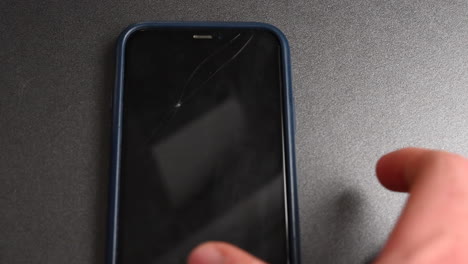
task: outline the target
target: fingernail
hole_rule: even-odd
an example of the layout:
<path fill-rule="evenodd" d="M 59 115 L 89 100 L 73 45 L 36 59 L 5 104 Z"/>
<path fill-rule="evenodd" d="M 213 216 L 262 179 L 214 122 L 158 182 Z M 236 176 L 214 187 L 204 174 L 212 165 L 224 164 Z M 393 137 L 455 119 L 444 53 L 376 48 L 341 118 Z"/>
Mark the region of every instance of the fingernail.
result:
<path fill-rule="evenodd" d="M 220 251 L 214 246 L 210 244 L 206 244 L 201 246 L 195 250 L 192 254 L 191 259 L 194 259 L 197 264 L 223 264 L 224 262 L 224 257 Z"/>

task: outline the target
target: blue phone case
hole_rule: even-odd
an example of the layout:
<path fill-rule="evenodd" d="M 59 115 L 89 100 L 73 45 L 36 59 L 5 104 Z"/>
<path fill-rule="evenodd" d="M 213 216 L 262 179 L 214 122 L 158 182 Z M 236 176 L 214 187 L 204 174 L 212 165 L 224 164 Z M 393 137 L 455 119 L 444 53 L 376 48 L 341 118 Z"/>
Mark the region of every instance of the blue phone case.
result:
<path fill-rule="evenodd" d="M 288 252 L 290 260 L 290 264 L 300 264 L 300 248 L 299 227 L 296 172 L 295 163 L 295 149 L 294 136 L 295 132 L 294 111 L 291 77 L 290 56 L 288 41 L 282 32 L 277 28 L 271 25 L 263 23 L 247 22 L 146 22 L 132 25 L 123 31 L 119 37 L 117 46 L 116 75 L 113 104 L 112 148 L 109 187 L 108 228 L 107 251 L 107 264 L 116 264 L 118 236 L 117 238 L 120 171 L 122 115 L 124 74 L 124 58 L 125 48 L 127 40 L 132 33 L 138 30 L 149 28 L 237 28 L 241 29 L 250 28 L 259 28 L 268 30 L 276 35 L 280 42 L 281 48 L 283 83 L 284 88 L 283 97 L 283 103 L 284 107 L 283 112 L 285 136 L 285 149 L 287 178 L 286 187 L 288 219 L 287 220 Z"/>

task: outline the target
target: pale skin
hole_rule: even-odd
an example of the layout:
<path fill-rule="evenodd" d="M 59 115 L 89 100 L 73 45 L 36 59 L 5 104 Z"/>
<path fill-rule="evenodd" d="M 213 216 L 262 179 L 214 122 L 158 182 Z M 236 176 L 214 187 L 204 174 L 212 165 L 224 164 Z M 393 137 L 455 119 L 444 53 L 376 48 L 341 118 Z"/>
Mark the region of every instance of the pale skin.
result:
<path fill-rule="evenodd" d="M 390 153 L 380 158 L 376 166 L 377 177 L 381 184 L 390 190 L 400 192 L 409 192 L 409 197 L 396 225 L 390 235 L 384 247 L 375 261 L 375 264 L 437 264 L 441 263 L 462 264 L 468 263 L 468 252 L 466 248 L 468 244 L 468 159 L 458 155 L 442 151 L 414 148 L 404 148 Z M 188 264 L 265 264 L 265 262 L 234 246 L 226 243 L 213 241 L 201 244 L 192 251 L 187 260 Z"/>

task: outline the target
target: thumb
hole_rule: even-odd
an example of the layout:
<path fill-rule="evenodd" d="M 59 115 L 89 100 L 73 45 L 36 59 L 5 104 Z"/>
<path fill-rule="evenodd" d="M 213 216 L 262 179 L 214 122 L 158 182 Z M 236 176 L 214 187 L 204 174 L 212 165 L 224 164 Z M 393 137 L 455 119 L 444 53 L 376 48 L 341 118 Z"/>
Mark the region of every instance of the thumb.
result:
<path fill-rule="evenodd" d="M 234 246 L 224 242 L 207 242 L 200 245 L 193 250 L 190 254 L 188 258 L 188 264 L 267 264 L 246 252 Z"/>

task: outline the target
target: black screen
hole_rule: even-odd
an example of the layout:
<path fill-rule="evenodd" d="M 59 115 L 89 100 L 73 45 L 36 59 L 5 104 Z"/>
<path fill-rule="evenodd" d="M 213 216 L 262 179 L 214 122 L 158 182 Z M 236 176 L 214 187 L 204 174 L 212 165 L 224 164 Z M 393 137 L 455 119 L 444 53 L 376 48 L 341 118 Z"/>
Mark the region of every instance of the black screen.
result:
<path fill-rule="evenodd" d="M 218 240 L 232 243 L 273 264 L 287 264 L 286 214 L 285 210 L 283 148 L 281 58 L 279 39 L 272 33 L 262 29 L 154 29 L 137 31 L 129 37 L 125 51 L 123 114 L 118 233 L 118 263 L 159 264 L 184 263 L 191 249 L 201 242 Z"/>

